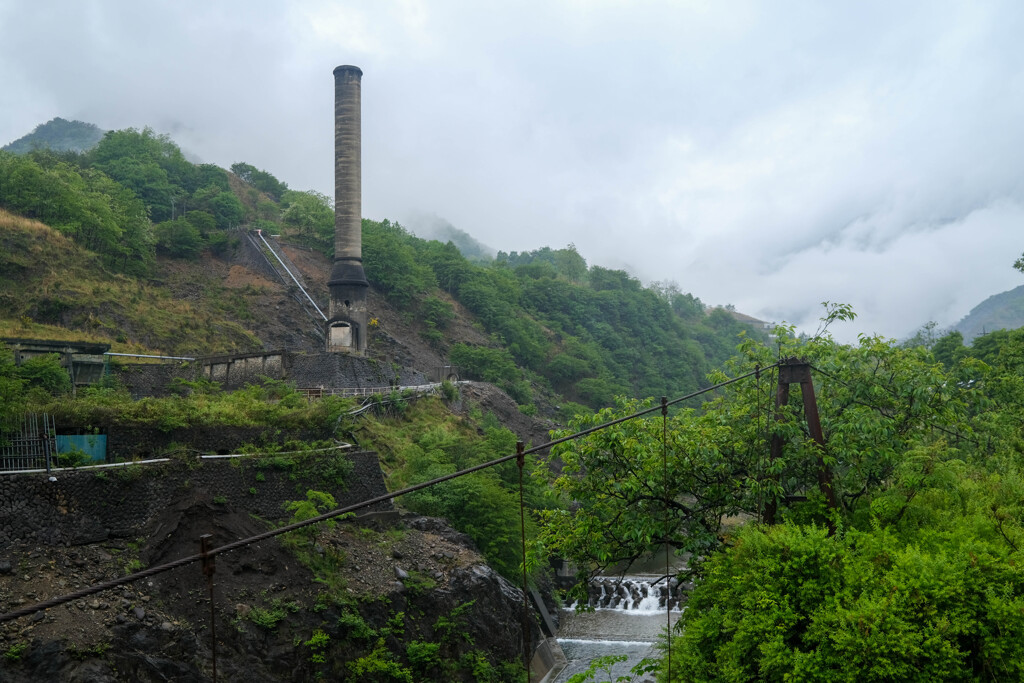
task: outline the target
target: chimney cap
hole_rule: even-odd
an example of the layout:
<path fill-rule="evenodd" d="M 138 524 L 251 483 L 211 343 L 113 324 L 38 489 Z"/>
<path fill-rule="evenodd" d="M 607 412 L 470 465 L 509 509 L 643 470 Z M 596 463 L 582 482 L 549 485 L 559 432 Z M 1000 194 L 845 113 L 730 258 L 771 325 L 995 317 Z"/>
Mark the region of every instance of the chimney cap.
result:
<path fill-rule="evenodd" d="M 362 71 L 359 67 L 351 65 L 342 65 L 335 68 L 333 72 L 336 76 L 340 72 L 349 71 L 356 72 L 360 76 L 364 75 Z"/>

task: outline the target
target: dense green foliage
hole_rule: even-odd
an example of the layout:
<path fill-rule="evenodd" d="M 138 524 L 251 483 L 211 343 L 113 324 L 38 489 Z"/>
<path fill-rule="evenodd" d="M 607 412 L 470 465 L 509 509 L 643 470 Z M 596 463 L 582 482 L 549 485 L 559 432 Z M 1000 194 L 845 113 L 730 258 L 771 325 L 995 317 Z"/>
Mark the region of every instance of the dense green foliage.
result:
<path fill-rule="evenodd" d="M 925 347 L 900 347 L 888 340 L 863 336 L 853 347 L 836 343 L 825 332 L 808 340 L 780 327 L 775 348 L 747 342 L 729 368 L 732 375 L 773 364 L 779 352 L 810 362 L 826 446 L 820 448 L 809 435 L 798 390 L 777 414 L 773 407 L 775 370 L 730 386 L 698 410 L 634 419 L 553 450 L 565 465 L 551 495 L 579 506 L 573 515 L 556 508 L 544 513 L 541 536 L 549 551 L 571 558 L 581 568 L 579 579 L 654 551 L 663 540 L 706 561 L 692 563 L 697 583 L 674 639 L 671 681 L 834 680 L 1017 680 L 1023 675 L 1024 659 L 1015 645 L 1024 635 L 1024 577 L 1019 549 L 1024 538 L 1024 469 L 1019 414 L 1024 407 L 1024 384 L 1021 380 L 1022 336 L 1009 333 L 961 355 L 947 370 Z M 631 402 L 593 417 L 580 417 L 570 428 L 584 428 L 642 407 Z M 724 519 L 751 519 L 738 533 L 724 530 Z M 853 317 L 847 307 L 831 308 L 828 323 Z M 830 508 L 821 480 L 825 471 L 837 504 Z M 768 445 L 773 436 L 782 446 L 774 459 Z"/>
<path fill-rule="evenodd" d="M 991 478 L 976 482 L 955 471 L 963 465 L 944 462 L 919 489 L 908 520 L 900 525 L 882 511 L 868 529 L 853 528 L 830 536 L 824 528 L 790 523 L 770 528 L 746 527 L 730 547 L 710 560 L 682 618 L 684 632 L 678 642 L 672 681 L 726 680 L 884 681 L 1019 680 L 1024 676 L 1024 660 L 1018 647 L 1024 637 L 1024 572 L 1018 563 L 1022 559 L 1012 544 L 1019 540 L 1019 526 L 1011 539 L 1001 537 L 986 505 L 1015 494 L 1017 508 L 1022 492 L 1019 480 L 1003 487 Z"/>
<path fill-rule="evenodd" d="M 245 182 L 269 196 L 276 201 L 280 201 L 288 190 L 287 184 L 279 180 L 269 172 L 255 167 L 244 162 L 239 162 L 231 165 L 231 171 Z"/>
<path fill-rule="evenodd" d="M 388 473 L 389 488 L 396 489 L 444 476 L 515 452 L 516 436 L 502 427 L 493 416 L 475 412 L 462 418 L 451 414 L 435 399 L 424 399 L 402 408 L 400 414 L 366 419 L 361 427 L 363 445 L 377 450 Z M 444 517 L 456 528 L 470 536 L 493 567 L 513 582 L 521 583 L 521 557 L 518 489 L 519 473 L 515 462 L 508 463 L 404 496 L 400 502 L 404 507 L 425 515 Z M 539 463 L 532 461 L 524 467 L 525 501 L 530 508 L 543 505 L 543 482 L 532 475 Z M 536 534 L 534 521 L 528 518 L 527 534 L 531 544 Z"/>
<path fill-rule="evenodd" d="M 180 149 L 166 135 L 158 135 L 148 128 L 141 131 L 130 129 L 107 132 L 95 147 L 84 154 L 63 153 L 39 150 L 23 156 L 0 152 L 0 207 L 58 228 L 86 248 L 102 255 L 109 267 L 133 275 L 148 275 L 156 248 L 174 257 L 194 258 L 202 248 L 222 249 L 228 240 L 222 231 L 238 225 L 244 218 L 244 206 L 230 189 L 226 171 L 210 164 L 196 165 L 186 160 Z"/>
<path fill-rule="evenodd" d="M 332 254 L 333 245 L 335 222 L 333 203 L 328 197 L 314 191 L 301 192 L 285 190 L 281 202 L 281 223 L 291 231 L 290 238 L 320 249 L 324 254 Z"/>
<path fill-rule="evenodd" d="M 0 151 L 0 206 L 12 212 L 49 224 L 85 247 L 101 254 L 112 267 L 133 274 L 145 274 L 152 262 L 153 236 L 145 205 L 133 193 L 97 169 L 82 168 L 49 152 L 37 152 L 25 157 Z"/>
<path fill-rule="evenodd" d="M 363 220 L 364 264 L 369 280 L 398 306 L 416 308 L 416 303 L 438 288 L 472 312 L 495 341 L 495 348 L 470 348 L 463 345 L 449 349 L 452 362 L 464 367 L 470 375 L 499 384 L 522 403 L 529 401 L 520 367 L 549 384 L 553 390 L 570 399 L 596 407 L 610 404 L 616 394 L 639 396 L 674 395 L 699 388 L 710 370 L 731 356 L 740 333 L 757 334 L 720 308 L 707 314 L 698 298 L 680 292 L 675 284 L 646 286 L 624 272 L 588 265 L 573 247 L 499 255 L 491 264 L 472 263 L 453 245 L 419 239 L 392 222 Z"/>
<path fill-rule="evenodd" d="M 58 357 L 54 354 L 38 356 L 28 359 L 19 366 L 15 365 L 13 355 L 4 345 L 0 343 L 0 432 L 15 430 L 21 419 L 28 401 L 35 400 L 46 402 L 53 398 L 66 395 L 70 389 L 70 378 L 67 372 L 60 364 Z"/>
<path fill-rule="evenodd" d="M 0 393 L 6 377 L 11 395 L 8 418 L 17 419 L 24 410 L 52 414 L 59 423 L 82 426 L 132 425 L 155 427 L 165 431 L 180 428 L 203 426 L 266 426 L 273 429 L 303 429 L 336 422 L 342 413 L 351 408 L 351 401 L 334 397 L 311 403 L 287 384 L 267 380 L 261 385 L 252 385 L 234 392 L 221 392 L 217 384 L 204 381 L 177 383 L 179 394 L 163 398 L 134 399 L 111 378 L 98 385 L 80 389 L 75 396 L 68 395 L 69 379 L 54 357 L 44 355 L 15 368 L 7 353 L 7 361 L 0 355 Z"/>

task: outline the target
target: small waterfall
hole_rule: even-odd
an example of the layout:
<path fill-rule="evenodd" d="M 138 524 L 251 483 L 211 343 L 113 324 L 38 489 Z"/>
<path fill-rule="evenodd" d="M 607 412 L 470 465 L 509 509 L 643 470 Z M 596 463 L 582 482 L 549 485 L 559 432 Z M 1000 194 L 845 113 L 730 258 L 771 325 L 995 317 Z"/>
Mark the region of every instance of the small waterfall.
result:
<path fill-rule="evenodd" d="M 654 654 L 653 648 L 670 620 L 673 624 L 680 616 L 683 591 L 675 578 L 668 579 L 651 576 L 601 576 L 591 579 L 588 589 L 588 603 L 593 611 L 576 611 L 576 604 L 562 610 L 558 640 L 569 664 L 554 681 L 565 682 L 571 675 L 584 671 L 592 659 L 605 655 L 627 655 L 628 660 L 614 667 L 613 677 L 628 675 L 630 668 L 643 658 Z"/>
<path fill-rule="evenodd" d="M 665 613 L 667 604 L 670 611 L 680 611 L 680 593 L 677 581 L 673 578 L 660 580 L 649 577 L 632 576 L 618 577 L 599 576 L 591 580 L 588 591 L 589 605 L 595 609 L 608 609 L 642 613 Z"/>

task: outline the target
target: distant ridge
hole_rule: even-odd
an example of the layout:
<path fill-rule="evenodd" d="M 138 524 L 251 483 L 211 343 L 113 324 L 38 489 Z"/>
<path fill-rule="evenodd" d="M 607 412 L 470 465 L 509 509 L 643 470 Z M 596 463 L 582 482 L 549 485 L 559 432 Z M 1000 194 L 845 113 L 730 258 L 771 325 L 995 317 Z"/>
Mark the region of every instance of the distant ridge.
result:
<path fill-rule="evenodd" d="M 970 344 L 975 337 L 985 332 L 990 332 L 1001 329 L 1013 329 L 1024 327 L 1024 284 L 1014 289 L 991 296 L 975 307 L 959 322 L 951 329 L 959 331 L 964 335 L 964 344 Z"/>
<path fill-rule="evenodd" d="M 423 239 L 430 240 L 437 240 L 443 243 L 452 242 L 457 247 L 464 257 L 476 263 L 487 262 L 493 259 L 496 254 L 496 250 L 480 242 L 464 231 L 456 227 L 443 218 L 436 216 L 421 215 L 413 218 L 410 228 L 412 232 Z"/>
<path fill-rule="evenodd" d="M 17 154 L 25 154 L 35 149 L 48 149 L 59 152 L 69 151 L 84 152 L 95 146 L 102 138 L 105 132 L 94 124 L 75 120 L 69 121 L 58 117 L 38 126 L 30 133 L 6 145 L 0 149 Z"/>

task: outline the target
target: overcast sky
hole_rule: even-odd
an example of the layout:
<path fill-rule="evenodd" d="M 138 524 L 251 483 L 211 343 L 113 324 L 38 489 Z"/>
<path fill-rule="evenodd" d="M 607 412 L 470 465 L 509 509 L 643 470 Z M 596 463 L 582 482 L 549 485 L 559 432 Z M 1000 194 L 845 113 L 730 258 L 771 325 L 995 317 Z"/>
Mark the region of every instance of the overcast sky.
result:
<path fill-rule="evenodd" d="M 351 63 L 363 69 L 363 214 L 416 226 L 439 216 L 497 250 L 524 250 L 573 243 L 589 263 L 626 269 L 644 281 L 673 280 L 709 304 L 730 304 L 756 317 L 814 328 L 824 300 L 852 304 L 859 318 L 836 332 L 849 341 L 859 332 L 904 337 L 929 320 L 950 326 L 986 297 L 1024 283 L 1011 266 L 1024 244 L 1024 2 L 1002 2 L 806 2 L 446 1 L 353 2 L 0 0 L 0 146 L 56 116 L 87 121 L 106 129 L 149 126 L 170 136 L 191 155 L 225 167 L 242 160 L 269 171 L 294 188 L 333 193 L 333 67 Z"/>

